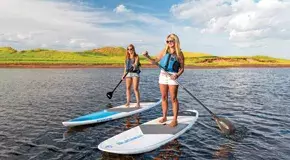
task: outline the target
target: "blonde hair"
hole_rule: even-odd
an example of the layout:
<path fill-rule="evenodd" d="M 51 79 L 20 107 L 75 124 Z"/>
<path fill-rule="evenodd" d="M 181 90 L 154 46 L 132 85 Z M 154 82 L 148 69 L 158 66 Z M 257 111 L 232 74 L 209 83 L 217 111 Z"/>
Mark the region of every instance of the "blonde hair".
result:
<path fill-rule="evenodd" d="M 178 36 L 175 34 L 172 34 L 168 35 L 166 40 L 169 38 L 174 39 L 175 43 L 175 51 L 177 55 L 177 57 L 179 57 L 183 54 L 182 53 L 180 46 L 180 42 Z M 167 43 L 166 42 L 165 51 L 167 53 L 168 53 L 169 47 Z"/>
<path fill-rule="evenodd" d="M 126 53 L 125 60 L 130 58 L 130 53 L 129 55 L 128 48 L 131 47 L 132 48 L 134 53 L 134 57 L 136 57 L 137 56 L 134 45 L 133 44 L 129 44 L 129 45 L 126 49 Z"/>

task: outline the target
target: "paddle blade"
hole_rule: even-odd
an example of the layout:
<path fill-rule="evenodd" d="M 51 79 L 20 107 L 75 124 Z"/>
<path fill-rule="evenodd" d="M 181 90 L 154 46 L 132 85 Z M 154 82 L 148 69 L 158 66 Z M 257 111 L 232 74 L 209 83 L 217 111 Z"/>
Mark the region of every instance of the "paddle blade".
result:
<path fill-rule="evenodd" d="M 226 135 L 233 134 L 235 132 L 235 128 L 233 124 L 228 120 L 224 118 L 220 118 L 216 117 L 214 118 L 218 126 L 223 134 L 228 134 Z"/>
<path fill-rule="evenodd" d="M 109 92 L 106 94 L 109 99 L 111 99 L 113 95 L 113 92 Z"/>

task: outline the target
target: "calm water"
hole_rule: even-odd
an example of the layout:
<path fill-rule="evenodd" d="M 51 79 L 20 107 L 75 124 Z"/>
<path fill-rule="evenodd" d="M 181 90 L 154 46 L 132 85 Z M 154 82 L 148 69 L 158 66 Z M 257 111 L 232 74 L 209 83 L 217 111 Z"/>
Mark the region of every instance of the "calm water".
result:
<path fill-rule="evenodd" d="M 179 93 L 180 110 L 193 108 L 199 111 L 200 117 L 193 128 L 174 141 L 149 153 L 125 156 L 105 153 L 98 150 L 97 145 L 101 142 L 132 127 L 161 116 L 161 106 L 156 107 L 139 115 L 100 124 L 68 129 L 62 126 L 61 122 L 78 116 L 125 103 L 125 85 L 121 84 L 110 101 L 105 94 L 112 90 L 120 79 L 123 69 L 0 69 L 0 159 L 29 159 L 33 160 L 54 159 L 172 159 L 238 159 L 245 160 L 272 159 L 285 160 L 290 158 L 290 69 L 216 69 L 186 70 L 179 82 L 185 86 L 216 114 L 226 117 L 245 132 L 241 139 L 237 140 L 230 139 L 220 134 L 209 114 L 181 89 Z M 158 69 L 143 69 L 140 87 L 142 101 L 157 101 L 160 94 L 157 82 Z"/>

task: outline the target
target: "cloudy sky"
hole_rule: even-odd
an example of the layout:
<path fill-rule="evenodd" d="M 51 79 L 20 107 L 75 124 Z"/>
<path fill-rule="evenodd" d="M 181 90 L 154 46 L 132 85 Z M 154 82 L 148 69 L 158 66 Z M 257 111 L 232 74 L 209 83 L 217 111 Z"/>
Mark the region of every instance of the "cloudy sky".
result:
<path fill-rule="evenodd" d="M 171 33 L 176 33 L 179 37 L 181 41 L 181 46 L 184 51 L 201 52 L 208 53 L 219 56 L 234 55 L 242 56 L 255 55 L 265 55 L 290 59 L 290 0 L 140 0 L 136 1 L 122 0 L 0 0 L 0 46 L 11 46 L 17 49 L 46 48 L 65 50 L 84 50 L 106 46 L 121 46 L 125 47 L 132 42 L 136 46 L 138 53 L 147 50 L 152 54 L 156 54 L 164 47 L 166 36 Z"/>

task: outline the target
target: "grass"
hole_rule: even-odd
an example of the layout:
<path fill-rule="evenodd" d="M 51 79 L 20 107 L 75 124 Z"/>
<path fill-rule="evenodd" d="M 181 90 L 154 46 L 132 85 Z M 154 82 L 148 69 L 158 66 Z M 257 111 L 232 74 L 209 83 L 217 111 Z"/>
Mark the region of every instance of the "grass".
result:
<path fill-rule="evenodd" d="M 120 55 L 117 56 L 110 53 L 107 53 L 109 54 L 94 51 L 74 52 L 69 52 L 50 50 L 42 49 L 28 50 L 16 52 L 11 52 L 13 51 L 6 48 L 0 48 L 0 63 L 11 64 L 9 63 L 25 64 L 34 63 L 39 64 L 43 63 L 44 64 L 62 64 L 60 63 L 69 64 L 123 64 L 124 60 L 124 58 L 122 59 Z"/>
<path fill-rule="evenodd" d="M 0 47 L 0 64 L 47 64 L 70 64 L 93 65 L 123 65 L 125 56 L 126 49 L 121 47 L 106 47 L 90 50 L 79 52 L 74 52 L 62 51 L 43 49 L 38 49 L 18 51 L 10 47 Z M 275 65 L 290 65 L 290 60 L 274 58 L 266 56 L 259 55 L 250 57 L 248 56 L 234 56 L 220 57 L 211 55 L 206 53 L 188 52 L 184 52 L 186 66 L 208 66 L 212 67 L 227 66 L 257 65 L 266 65 L 270 66 Z M 150 64 L 141 54 L 140 58 L 141 64 Z"/>
<path fill-rule="evenodd" d="M 184 56 L 188 58 L 191 57 L 200 57 L 213 56 L 211 55 L 206 53 L 194 52 L 185 52 L 187 51 L 183 52 Z"/>

